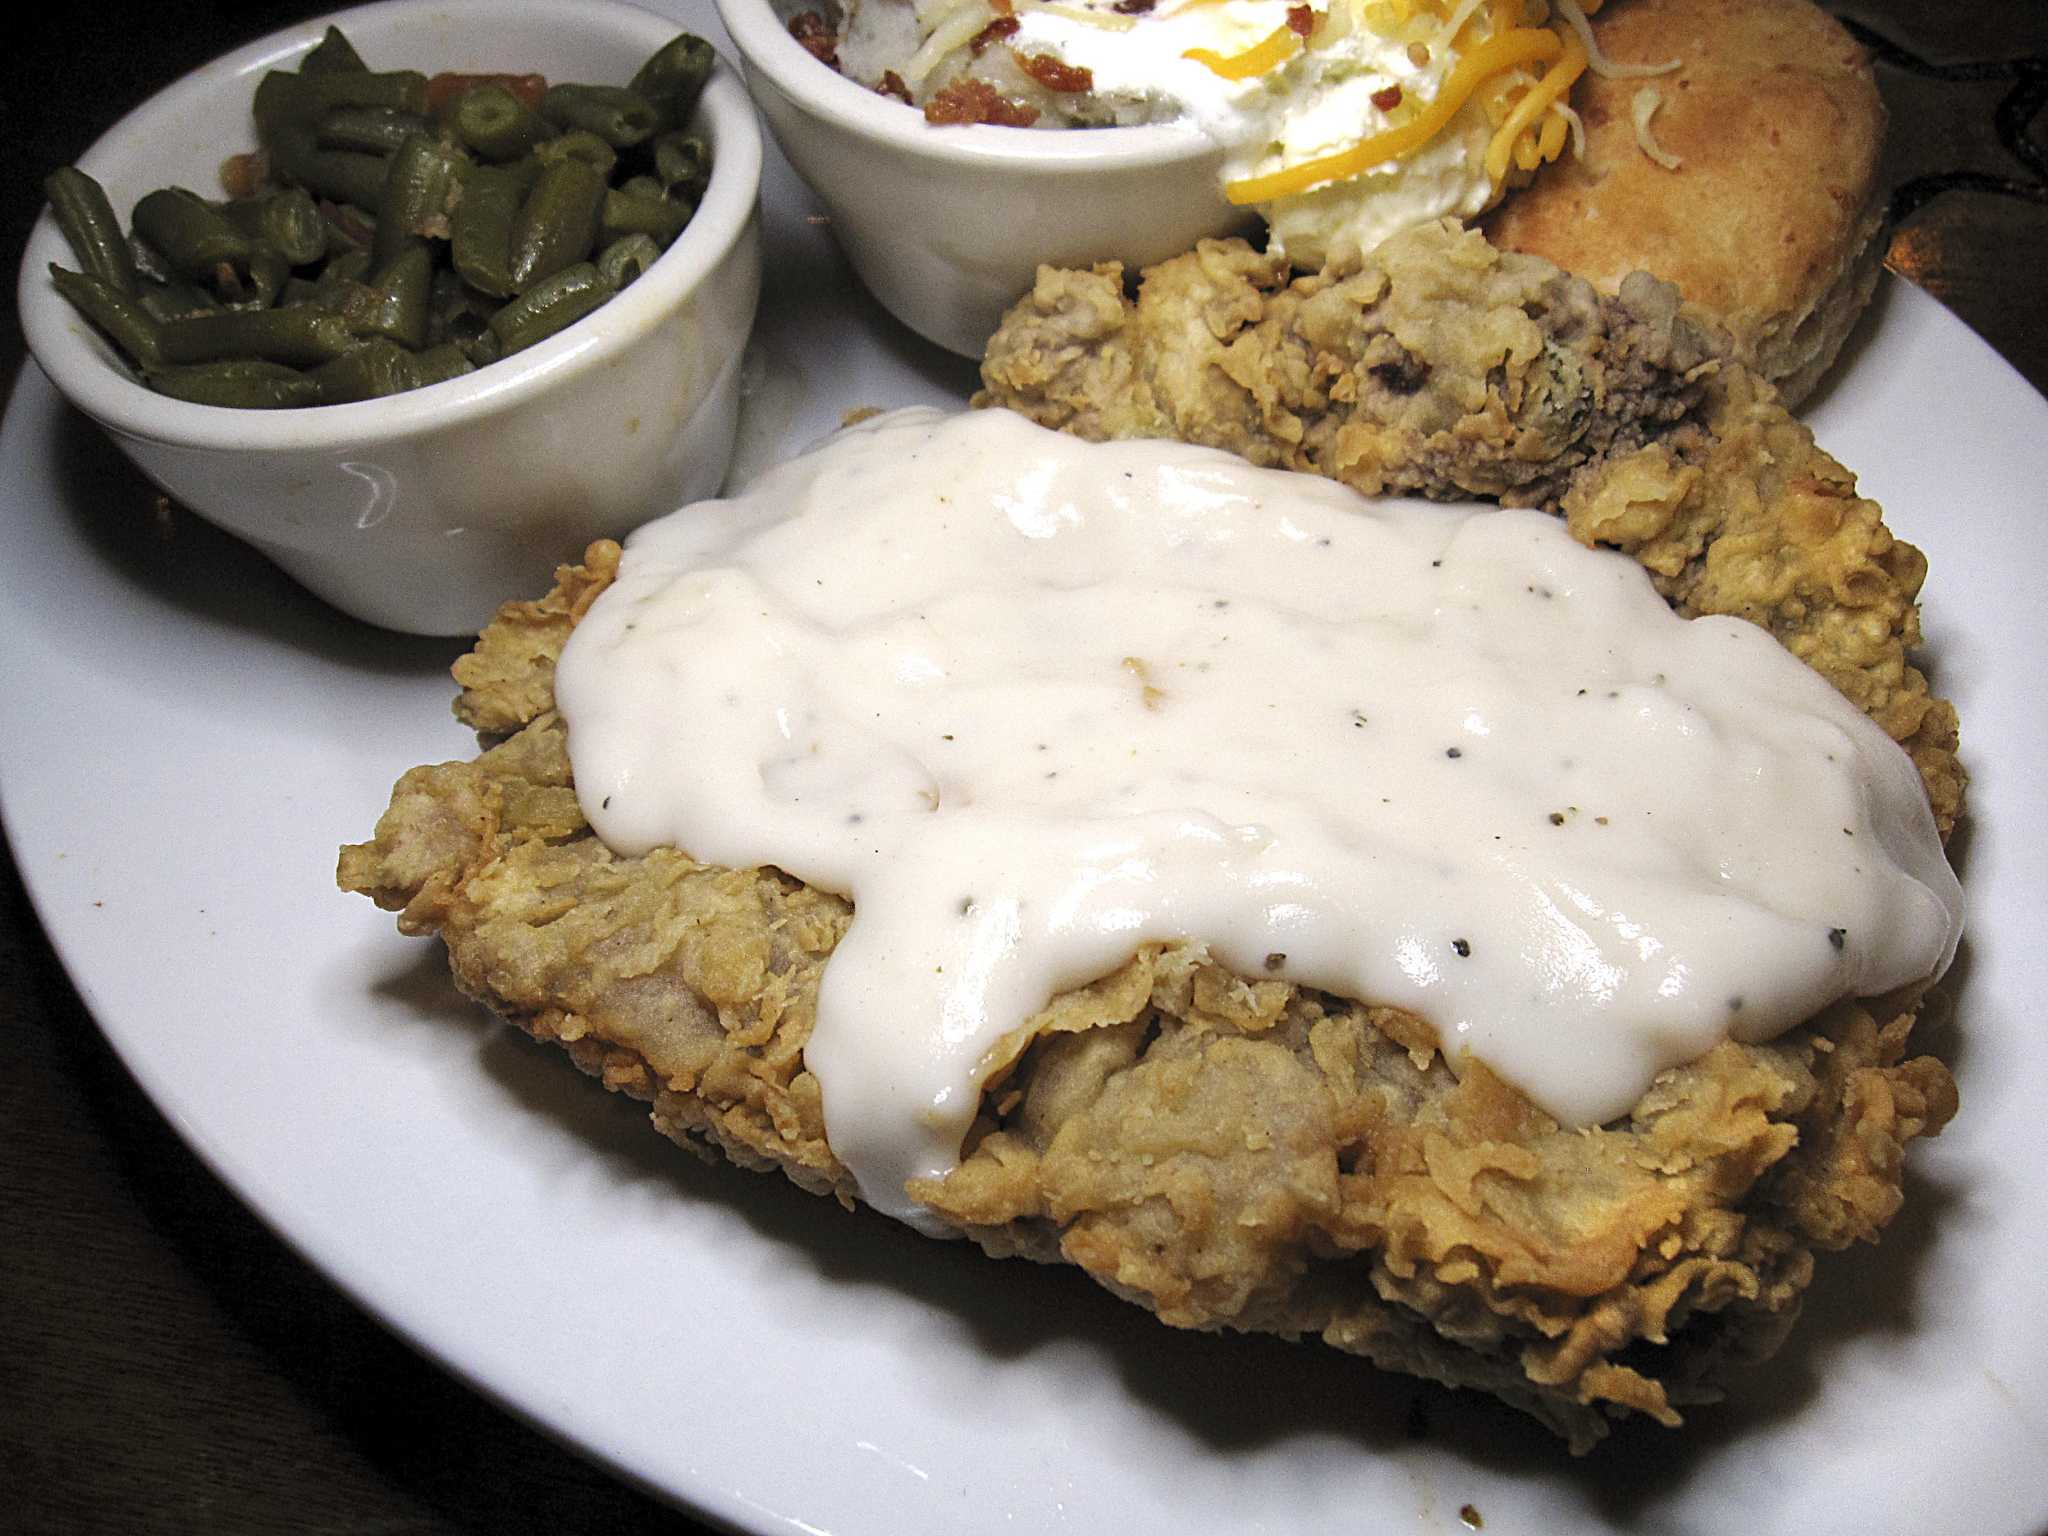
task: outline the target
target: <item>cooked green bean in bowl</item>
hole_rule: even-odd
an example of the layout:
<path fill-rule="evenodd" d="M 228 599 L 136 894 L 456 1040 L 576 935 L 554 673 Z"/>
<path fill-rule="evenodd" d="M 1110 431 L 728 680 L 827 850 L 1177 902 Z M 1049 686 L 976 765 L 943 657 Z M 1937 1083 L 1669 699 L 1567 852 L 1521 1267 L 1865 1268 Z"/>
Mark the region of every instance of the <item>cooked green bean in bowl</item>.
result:
<path fill-rule="evenodd" d="M 387 0 L 282 32 L 199 69 L 138 109 L 45 185 L 52 205 L 32 236 L 19 285 L 24 332 L 41 368 L 165 493 L 254 543 L 313 590 L 358 618 L 418 633 L 463 633 L 593 537 L 618 535 L 682 502 L 717 493 L 731 456 L 739 364 L 758 297 L 760 135 L 743 87 L 706 42 L 649 13 L 607 0 Z"/>
<path fill-rule="evenodd" d="M 80 268 L 50 267 L 56 289 L 117 345 L 150 388 L 197 403 L 262 408 L 347 403 L 451 379 L 545 339 L 596 308 L 643 272 L 684 230 L 710 179 L 710 146 L 687 125 L 714 65 L 712 45 L 687 31 L 662 44 L 624 85 L 551 82 L 541 73 L 373 70 L 337 25 L 291 70 L 267 70 L 251 104 L 262 148 L 222 162 L 223 201 L 177 186 L 150 191 L 135 204 L 132 234 L 124 237 L 103 188 L 75 166 L 51 173 L 44 190 Z"/>

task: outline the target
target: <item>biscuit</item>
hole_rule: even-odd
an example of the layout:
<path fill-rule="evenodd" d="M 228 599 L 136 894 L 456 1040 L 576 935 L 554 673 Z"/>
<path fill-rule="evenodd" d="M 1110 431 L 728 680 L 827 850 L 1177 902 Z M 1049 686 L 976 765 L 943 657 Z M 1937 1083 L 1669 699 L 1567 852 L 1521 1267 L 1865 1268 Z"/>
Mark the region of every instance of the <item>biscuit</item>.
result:
<path fill-rule="evenodd" d="M 1638 268 L 1666 279 L 1730 333 L 1738 356 L 1775 385 L 1788 407 L 1803 399 L 1830 365 L 1874 288 L 1884 249 L 1878 175 L 1885 115 L 1866 56 L 1840 25 L 1807 0 L 1623 0 L 1593 21 L 1600 49 L 1615 65 L 1680 61 L 1680 68 L 1651 77 L 1583 77 L 1572 99 L 1586 127 L 1583 157 L 1567 154 L 1488 219 L 1487 234 L 1502 248 L 1540 255 L 1612 293 Z M 1679 166 L 1662 166 L 1640 145 L 1632 114 L 1639 91 L 1658 95 L 1648 134 Z"/>

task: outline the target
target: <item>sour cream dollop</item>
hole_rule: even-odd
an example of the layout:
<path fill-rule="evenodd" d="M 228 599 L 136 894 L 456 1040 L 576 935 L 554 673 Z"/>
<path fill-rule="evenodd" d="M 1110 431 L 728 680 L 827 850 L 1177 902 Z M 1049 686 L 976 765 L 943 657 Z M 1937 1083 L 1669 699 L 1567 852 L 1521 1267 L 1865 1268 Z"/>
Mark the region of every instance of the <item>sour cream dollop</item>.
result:
<path fill-rule="evenodd" d="M 1874 995 L 1939 974 L 1956 949 L 1962 906 L 1915 768 L 1896 744 L 1760 629 L 1732 619 L 1675 617 L 1632 560 L 1583 548 L 1542 513 L 1361 498 L 1340 486 L 1181 444 L 1080 442 L 1001 412 L 907 410 L 869 420 L 763 476 L 742 496 L 688 507 L 634 534 L 617 577 L 574 632 L 555 677 L 579 799 L 598 836 L 622 854 L 670 844 L 709 864 L 777 868 L 854 902 L 853 922 L 826 967 L 805 1063 L 821 1085 L 828 1140 L 874 1206 L 920 1223 L 905 1181 L 955 1167 L 995 1046 L 1060 991 L 1108 974 L 1149 940 L 1196 940 L 1231 968 L 1408 1009 L 1432 1023 L 1454 1068 L 1477 1056 L 1565 1123 L 1594 1124 L 1626 1112 L 1660 1072 L 1728 1039 L 1765 1040 L 1842 997 Z"/>

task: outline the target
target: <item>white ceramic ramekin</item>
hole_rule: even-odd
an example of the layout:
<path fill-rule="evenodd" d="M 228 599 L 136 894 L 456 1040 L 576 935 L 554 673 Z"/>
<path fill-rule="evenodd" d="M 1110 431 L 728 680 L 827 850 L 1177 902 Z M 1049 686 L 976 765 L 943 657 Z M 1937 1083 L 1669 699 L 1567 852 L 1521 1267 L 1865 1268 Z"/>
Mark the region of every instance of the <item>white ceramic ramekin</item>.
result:
<path fill-rule="evenodd" d="M 741 56 L 750 87 L 782 150 L 828 209 L 837 235 L 864 284 L 906 325 L 950 350 L 978 358 L 1005 309 L 1031 286 L 1040 263 L 1077 267 L 1114 259 L 1133 269 L 1188 250 L 1201 237 L 1239 231 L 1254 222 L 1248 212 L 1226 204 L 1219 190 L 1222 150 L 1196 129 L 1179 125 L 1059 130 L 986 126 L 932 127 L 917 111 L 873 92 L 822 64 L 788 34 L 787 17 L 818 0 L 717 0 L 720 15 Z"/>
<path fill-rule="evenodd" d="M 452 381 L 381 400 L 285 411 L 230 410 L 169 399 L 137 383 L 107 343 L 53 291 L 47 267 L 77 264 L 49 214 L 36 225 L 24 260 L 19 297 L 25 340 L 42 369 L 169 497 L 254 544 L 315 593 L 354 616 L 392 629 L 435 634 L 474 632 L 503 600 L 543 590 L 555 563 L 685 502 L 717 493 L 731 459 L 737 417 L 739 361 L 753 322 L 760 285 L 758 198 L 763 141 L 740 77 L 721 63 L 704 94 L 696 122 L 714 145 L 711 185 L 684 235 L 636 281 L 584 320 L 509 359 Z M 656 15 L 607 0 L 390 0 L 307 22 L 237 51 L 184 78 L 118 122 L 78 163 L 103 184 L 123 224 L 138 197 L 170 184 L 217 196 L 217 168 L 226 155 L 255 147 L 250 98 L 264 70 L 293 67 L 331 22 L 341 25 L 372 68 L 532 70 L 552 79 L 623 83 L 677 28 Z"/>

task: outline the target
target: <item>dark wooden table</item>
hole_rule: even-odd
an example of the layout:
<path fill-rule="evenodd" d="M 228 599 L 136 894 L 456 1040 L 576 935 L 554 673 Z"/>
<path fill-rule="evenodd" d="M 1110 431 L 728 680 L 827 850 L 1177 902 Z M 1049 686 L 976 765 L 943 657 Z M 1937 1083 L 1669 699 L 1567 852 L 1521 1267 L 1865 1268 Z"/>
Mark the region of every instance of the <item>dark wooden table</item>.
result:
<path fill-rule="evenodd" d="M 0 1532 L 257 1532 L 694 1531 L 703 1527 L 611 1479 L 459 1385 L 356 1309 L 237 1203 L 178 1140 L 104 1044 L 40 931 L 11 859 L 0 849 Z M 2048 391 L 2048 10 L 2042 0 L 1856 0 L 1840 10 L 1884 40 L 1879 75 L 1894 119 L 1887 171 L 1901 216 L 1890 264 L 1949 304 L 2037 386 Z M 36 210 L 36 177 L 76 156 L 118 114 L 185 69 L 246 39 L 326 8 L 276 0 L 157 0 L 70 11 L 50 6 L 1 45 L 0 122 L 12 169 L 0 198 L 0 249 L 18 254 Z M 12 306 L 0 318 L 0 382 L 14 379 L 22 354 Z"/>

